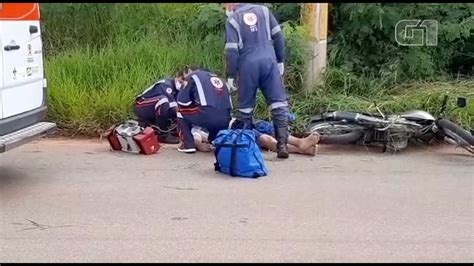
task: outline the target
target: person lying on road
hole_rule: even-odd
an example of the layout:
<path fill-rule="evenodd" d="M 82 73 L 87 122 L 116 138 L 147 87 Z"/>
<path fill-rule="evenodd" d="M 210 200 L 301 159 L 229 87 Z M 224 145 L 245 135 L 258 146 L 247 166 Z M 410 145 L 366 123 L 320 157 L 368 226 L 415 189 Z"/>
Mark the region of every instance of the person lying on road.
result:
<path fill-rule="evenodd" d="M 231 119 L 231 115 L 232 105 L 229 90 L 226 83 L 214 73 L 200 69 L 196 67 L 187 67 L 179 72 L 177 77 L 182 86 L 177 96 L 178 109 L 177 118 L 179 132 L 181 144 L 178 148 L 178 152 L 192 153 L 196 152 L 195 142 L 191 130 L 194 125 L 206 128 L 209 133 L 208 141 L 212 142 L 220 130 L 227 128 Z"/>
<path fill-rule="evenodd" d="M 160 130 L 159 137 L 160 142 L 172 144 L 178 144 L 179 140 L 168 132 L 167 131 L 170 126 L 176 119 L 177 103 L 175 99 L 177 93 L 181 87 L 181 83 L 175 78 L 166 78 L 155 82 L 147 88 L 139 95 L 136 98 L 134 106 L 134 112 L 140 122 L 157 126 Z"/>
<path fill-rule="evenodd" d="M 303 138 L 298 138 L 289 134 L 288 143 L 288 152 L 293 153 L 315 156 L 317 149 L 317 144 L 319 141 L 319 136 L 317 133 L 313 133 L 307 137 Z M 201 127 L 196 127 L 196 126 L 192 128 L 192 132 L 197 149 L 202 152 L 208 152 L 212 151 L 213 147 L 208 140 L 208 134 L 207 130 Z M 267 134 L 261 132 L 256 129 L 252 129 L 256 133 L 257 143 L 261 149 L 265 149 L 277 152 L 277 141 L 274 136 Z M 231 123 L 231 128 L 234 121 L 234 118 Z"/>

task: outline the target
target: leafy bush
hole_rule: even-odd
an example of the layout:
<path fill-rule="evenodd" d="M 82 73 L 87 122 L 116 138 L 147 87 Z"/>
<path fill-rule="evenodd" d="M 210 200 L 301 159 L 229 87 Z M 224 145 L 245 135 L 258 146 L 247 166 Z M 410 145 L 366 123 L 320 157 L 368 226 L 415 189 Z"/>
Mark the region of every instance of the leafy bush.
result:
<path fill-rule="evenodd" d="M 211 3 L 213 4 L 202 4 L 200 5 L 198 14 L 193 24 L 193 28 L 194 32 L 198 34 L 197 36 L 204 37 L 207 35 L 199 33 L 203 32 L 222 35 L 223 37 L 224 31 L 224 26 L 226 18 L 225 14 L 224 9 L 221 4 Z"/>
<path fill-rule="evenodd" d="M 272 3 L 267 5 L 272 11 L 272 12 L 277 20 L 281 23 L 289 21 L 295 22 L 295 23 L 299 24 L 300 20 L 300 18 L 301 4 L 297 3 Z"/>
<path fill-rule="evenodd" d="M 329 43 L 331 66 L 342 67 L 359 76 L 373 76 L 388 79 L 393 83 L 411 80 L 421 80 L 438 79 L 448 76 L 454 58 L 460 54 L 474 54 L 473 47 L 468 45 L 474 33 L 474 6 L 469 4 L 335 4 L 333 11 L 333 24 L 335 28 Z M 439 22 L 438 31 L 438 47 L 407 47 L 399 46 L 395 40 L 395 26 L 401 19 L 435 19 Z M 463 62 L 457 62 L 458 65 L 463 65 Z M 472 60 L 472 56 L 464 60 Z"/>

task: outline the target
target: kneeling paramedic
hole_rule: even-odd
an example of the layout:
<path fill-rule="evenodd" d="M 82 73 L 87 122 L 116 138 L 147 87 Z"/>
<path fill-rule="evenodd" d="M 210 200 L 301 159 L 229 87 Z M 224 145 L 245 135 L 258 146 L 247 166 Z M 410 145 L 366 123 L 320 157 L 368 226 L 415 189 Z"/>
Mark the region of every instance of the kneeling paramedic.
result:
<path fill-rule="evenodd" d="M 158 127 L 160 132 L 159 137 L 160 142 L 172 144 L 178 144 L 179 140 L 168 132 L 168 129 L 173 121 L 176 119 L 177 103 L 175 98 L 181 84 L 174 78 L 167 78 L 156 82 L 145 90 L 139 95 L 136 98 L 134 108 L 134 112 L 138 118 L 139 121 L 154 125 Z"/>
<path fill-rule="evenodd" d="M 275 128 L 275 137 L 277 141 L 277 158 L 289 158 L 287 146 L 288 138 L 288 109 L 287 96 L 282 79 L 284 71 L 284 39 L 278 22 L 266 6 L 243 3 L 225 3 L 227 17 L 225 28 L 225 54 L 228 79 L 231 89 L 235 89 L 234 79 L 237 78 L 238 88 L 238 109 L 240 117 L 248 129 L 252 128 L 252 117 L 256 102 L 256 90 L 260 88 L 271 111 L 273 123 Z"/>
<path fill-rule="evenodd" d="M 177 151 L 188 153 L 192 153 L 196 152 L 196 148 L 192 132 L 191 131 L 193 126 L 199 126 L 207 129 L 209 133 L 208 140 L 210 142 L 214 140 L 220 130 L 227 129 L 231 116 L 232 105 L 229 90 L 225 82 L 216 75 L 210 72 L 198 69 L 194 67 L 185 69 L 178 74 L 178 78 L 183 83 L 183 87 L 179 92 L 177 98 L 179 109 L 177 117 L 179 131 L 182 142 Z"/>

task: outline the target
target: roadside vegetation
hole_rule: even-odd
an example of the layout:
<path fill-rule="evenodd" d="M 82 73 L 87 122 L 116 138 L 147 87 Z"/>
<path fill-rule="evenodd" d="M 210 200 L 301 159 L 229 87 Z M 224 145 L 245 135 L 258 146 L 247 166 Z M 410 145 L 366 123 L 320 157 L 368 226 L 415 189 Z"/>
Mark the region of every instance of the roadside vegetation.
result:
<path fill-rule="evenodd" d="M 467 129 L 474 129 L 474 82 L 472 78 L 474 61 L 474 4 L 349 4 L 332 5 L 330 20 L 330 36 L 328 42 L 328 68 L 321 82 L 308 91 L 303 89 L 304 74 L 309 55 L 307 36 L 300 24 L 300 6 L 295 4 L 268 4 L 284 26 L 287 54 L 285 82 L 290 94 L 290 102 L 297 119 L 294 131 L 302 131 L 306 120 L 313 114 L 327 110 L 349 110 L 374 111 L 374 101 L 385 112 L 405 111 L 411 109 L 422 109 L 437 114 L 443 95 L 449 93 L 453 107 L 457 96 L 468 97 L 468 108 L 453 112 L 451 118 Z M 44 46 L 46 54 L 46 73 L 49 83 L 49 118 L 57 123 L 65 134 L 73 135 L 96 136 L 113 124 L 134 116 L 131 107 L 135 96 L 153 80 L 174 74 L 179 66 L 186 64 L 197 64 L 224 74 L 223 37 L 224 12 L 219 4 L 138 4 L 116 3 L 108 4 L 86 3 L 64 4 L 45 3 L 41 5 L 42 13 Z M 434 19 L 439 20 L 438 47 L 399 47 L 394 38 L 395 23 L 405 18 Z M 260 94 L 257 116 L 263 118 L 270 117 Z"/>

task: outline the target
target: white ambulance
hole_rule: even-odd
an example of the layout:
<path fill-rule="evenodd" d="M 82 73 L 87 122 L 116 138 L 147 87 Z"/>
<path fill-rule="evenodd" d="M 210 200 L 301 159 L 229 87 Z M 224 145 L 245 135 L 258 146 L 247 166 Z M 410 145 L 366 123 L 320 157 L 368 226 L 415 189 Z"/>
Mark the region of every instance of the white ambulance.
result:
<path fill-rule="evenodd" d="M 38 3 L 0 3 L 0 74 L 0 154 L 31 141 L 42 135 L 52 132 L 56 127 L 55 123 L 45 122 L 47 107 L 47 85 L 44 75 L 42 46 L 40 22 L 40 11 Z"/>

